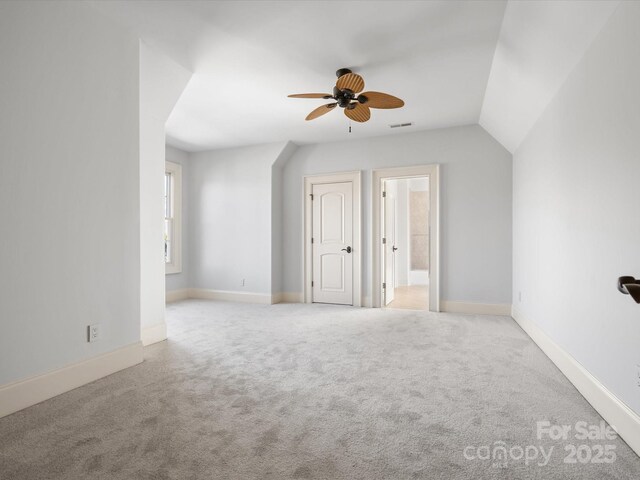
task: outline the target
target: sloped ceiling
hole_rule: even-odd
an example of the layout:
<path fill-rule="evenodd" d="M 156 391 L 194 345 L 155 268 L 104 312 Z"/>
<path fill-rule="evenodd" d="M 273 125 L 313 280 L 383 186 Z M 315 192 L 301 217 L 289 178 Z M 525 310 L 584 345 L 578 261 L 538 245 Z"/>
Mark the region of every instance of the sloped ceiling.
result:
<path fill-rule="evenodd" d="M 93 6 L 133 29 L 151 46 L 160 49 L 193 72 L 194 76 L 176 106 L 166 126 L 168 140 L 172 145 L 191 151 L 291 140 L 299 144 L 323 142 L 402 133 L 412 129 L 428 129 L 477 123 L 506 2 L 501 0 L 471 1 L 395 1 L 225 1 L 108 1 L 91 2 Z M 391 93 L 404 99 L 407 106 L 397 110 L 375 110 L 367 124 L 354 124 L 350 135 L 347 118 L 339 108 L 313 122 L 303 120 L 311 110 L 328 101 L 287 99 L 289 93 L 330 92 L 336 80 L 335 70 L 347 66 L 364 77 L 367 89 Z M 413 122 L 413 127 L 391 130 L 389 124 Z"/>
<path fill-rule="evenodd" d="M 479 124 L 513 154 L 591 44 L 620 2 L 616 0 L 594 1 L 566 1 L 510 1 L 507 6 L 502 27 L 491 70 Z"/>
<path fill-rule="evenodd" d="M 617 6 L 621 0 L 533 0 L 347 1 L 143 1 L 93 1 L 88 3 L 134 30 L 149 46 L 157 48 L 194 73 L 166 124 L 167 142 L 188 152 L 264 143 L 292 141 L 301 145 L 479 123 L 511 152 L 515 151 Z M 367 89 L 387 92 L 405 99 L 406 107 L 395 110 L 373 110 L 372 118 L 367 124 L 354 124 L 350 134 L 347 119 L 339 109 L 308 123 L 304 119 L 308 112 L 327 101 L 286 98 L 289 93 L 330 92 L 335 82 L 335 69 L 348 66 L 365 78 Z M 413 122 L 413 127 L 391 130 L 389 124 Z"/>

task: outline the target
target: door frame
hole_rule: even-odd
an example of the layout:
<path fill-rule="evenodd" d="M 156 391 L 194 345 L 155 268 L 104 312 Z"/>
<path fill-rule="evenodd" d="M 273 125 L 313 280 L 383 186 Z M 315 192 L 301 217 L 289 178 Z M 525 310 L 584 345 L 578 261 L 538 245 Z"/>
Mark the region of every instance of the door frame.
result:
<path fill-rule="evenodd" d="M 303 176 L 303 224 L 304 232 L 303 239 L 304 291 L 304 302 L 309 304 L 313 302 L 311 284 L 313 277 L 313 263 L 311 243 L 312 231 L 312 205 L 311 196 L 313 185 L 319 184 L 340 183 L 351 182 L 353 186 L 353 243 L 352 247 L 353 269 L 353 306 L 362 306 L 362 293 L 361 284 L 362 280 L 361 269 L 362 262 L 361 227 L 361 171 L 351 171 L 326 174 Z"/>
<path fill-rule="evenodd" d="M 382 307 L 383 300 L 382 277 L 383 270 L 382 265 L 382 227 L 381 223 L 382 203 L 382 185 L 385 180 L 411 178 L 429 176 L 430 215 L 429 224 L 430 231 L 429 240 L 430 244 L 429 259 L 430 263 L 429 278 L 429 311 L 440 312 L 440 186 L 439 163 L 429 165 L 422 165 L 377 169 L 372 170 L 372 235 L 373 243 L 372 288 L 373 296 L 372 307 Z"/>

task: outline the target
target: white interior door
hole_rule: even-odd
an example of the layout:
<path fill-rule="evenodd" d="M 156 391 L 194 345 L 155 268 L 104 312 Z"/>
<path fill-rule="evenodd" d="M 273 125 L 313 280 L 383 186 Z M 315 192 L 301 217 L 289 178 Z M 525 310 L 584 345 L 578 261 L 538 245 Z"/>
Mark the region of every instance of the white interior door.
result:
<path fill-rule="evenodd" d="M 395 216 L 396 212 L 395 197 L 386 191 L 384 199 L 384 228 L 383 232 L 384 262 L 384 294 L 385 306 L 394 300 L 395 288 L 395 279 L 396 221 Z"/>
<path fill-rule="evenodd" d="M 312 251 L 313 263 L 312 288 L 313 302 L 353 305 L 353 255 L 352 251 L 353 231 L 353 182 L 344 183 L 314 184 L 312 188 Z"/>

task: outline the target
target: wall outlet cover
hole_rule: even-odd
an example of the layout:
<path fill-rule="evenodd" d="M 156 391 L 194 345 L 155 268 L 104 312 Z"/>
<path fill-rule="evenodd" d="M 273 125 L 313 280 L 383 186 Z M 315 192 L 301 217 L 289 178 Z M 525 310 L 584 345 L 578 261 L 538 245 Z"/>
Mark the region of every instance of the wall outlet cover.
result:
<path fill-rule="evenodd" d="M 88 337 L 87 341 L 91 343 L 96 341 L 99 339 L 100 333 L 99 324 L 93 324 L 95 325 L 91 325 L 87 326 L 87 333 Z"/>

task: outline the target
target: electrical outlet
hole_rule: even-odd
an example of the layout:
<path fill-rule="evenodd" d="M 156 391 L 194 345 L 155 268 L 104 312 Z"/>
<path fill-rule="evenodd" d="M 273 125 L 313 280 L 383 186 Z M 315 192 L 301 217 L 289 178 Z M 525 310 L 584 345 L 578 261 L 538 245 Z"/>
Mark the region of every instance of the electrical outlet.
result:
<path fill-rule="evenodd" d="M 99 324 L 94 324 L 96 325 L 91 325 L 87 326 L 87 331 L 88 339 L 87 341 L 91 343 L 96 341 L 99 339 L 100 333 Z"/>
<path fill-rule="evenodd" d="M 245 279 L 242 279 L 241 283 L 241 287 L 242 285 L 244 288 L 245 284 Z"/>

